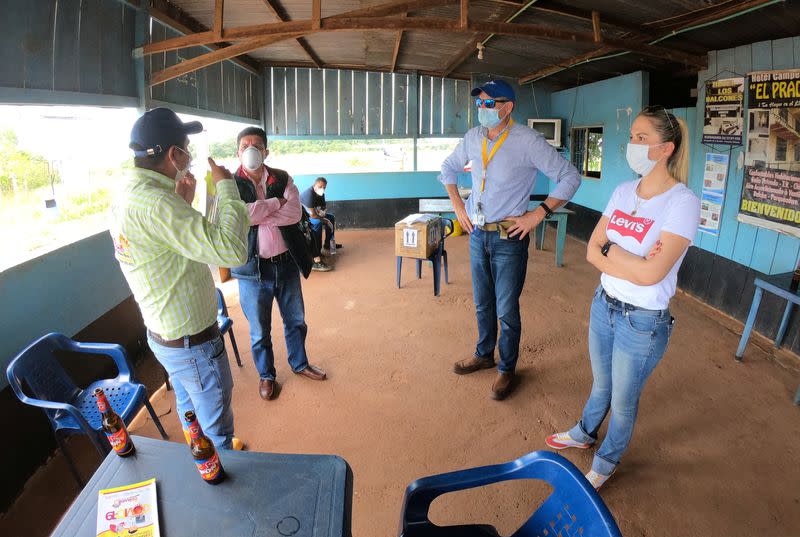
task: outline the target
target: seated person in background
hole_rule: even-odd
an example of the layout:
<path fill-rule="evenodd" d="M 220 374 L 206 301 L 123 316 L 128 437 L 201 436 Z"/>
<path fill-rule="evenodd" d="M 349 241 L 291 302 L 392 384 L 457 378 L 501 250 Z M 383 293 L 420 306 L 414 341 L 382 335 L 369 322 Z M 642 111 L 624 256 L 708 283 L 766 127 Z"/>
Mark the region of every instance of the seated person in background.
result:
<path fill-rule="evenodd" d="M 335 218 L 333 214 L 326 212 L 325 190 L 327 186 L 327 180 L 323 177 L 318 177 L 312 186 L 302 192 L 300 196 L 301 202 L 309 214 L 311 226 L 321 250 L 321 255 L 334 255 L 338 246 L 335 241 Z M 325 230 L 324 243 L 322 239 L 323 226 Z"/>

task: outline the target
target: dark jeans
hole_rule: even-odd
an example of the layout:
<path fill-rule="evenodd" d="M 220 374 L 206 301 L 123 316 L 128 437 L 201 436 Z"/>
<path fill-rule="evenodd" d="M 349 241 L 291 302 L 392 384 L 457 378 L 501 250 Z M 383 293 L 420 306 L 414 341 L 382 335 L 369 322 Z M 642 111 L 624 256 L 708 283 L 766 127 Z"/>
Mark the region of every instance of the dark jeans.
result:
<path fill-rule="evenodd" d="M 526 275 L 530 234 L 522 240 L 500 238 L 499 232 L 486 232 L 476 228 L 470 236 L 470 258 L 474 298 L 478 328 L 478 340 L 475 353 L 478 358 L 493 359 L 495 347 L 498 343 L 498 319 L 500 324 L 499 349 L 500 358 L 498 372 L 514 372 L 519 353 L 519 345 L 521 333 L 521 321 L 519 307 L 519 299 L 524 283 Z"/>
<path fill-rule="evenodd" d="M 326 218 L 330 221 L 334 228 L 333 230 L 323 223 L 322 220 L 311 218 L 310 222 L 312 230 L 316 238 L 317 244 L 322 248 L 330 248 L 330 240 L 334 239 L 335 227 L 335 216 L 331 213 L 326 213 Z M 325 240 L 322 242 L 323 228 L 325 232 Z"/>
<path fill-rule="evenodd" d="M 262 263 L 261 279 L 239 279 L 240 301 L 243 311 L 249 323 L 252 354 L 255 365 L 261 379 L 275 379 L 274 355 L 271 337 L 271 321 L 273 298 L 276 299 L 283 322 L 289 364 L 295 373 L 302 371 L 308 366 L 305 344 L 307 328 L 304 318 L 304 305 L 299 270 L 294 261 L 290 258 L 278 263 Z"/>

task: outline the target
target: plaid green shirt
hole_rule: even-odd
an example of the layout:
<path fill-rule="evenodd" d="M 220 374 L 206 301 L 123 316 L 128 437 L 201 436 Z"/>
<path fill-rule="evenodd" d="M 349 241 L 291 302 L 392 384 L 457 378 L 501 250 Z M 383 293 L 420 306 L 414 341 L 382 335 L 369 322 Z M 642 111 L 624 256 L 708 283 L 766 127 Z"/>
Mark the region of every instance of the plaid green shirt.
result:
<path fill-rule="evenodd" d="M 233 180 L 222 180 L 216 186 L 218 219 L 213 225 L 175 192 L 175 181 L 159 173 L 135 167 L 121 187 L 112 204 L 112 220 L 110 228 L 117 260 L 139 306 L 146 326 L 167 340 L 195 334 L 216 322 L 217 301 L 214 283 L 208 264 L 223 266 L 237 266 L 247 262 L 247 233 L 250 225 L 248 213 Z"/>

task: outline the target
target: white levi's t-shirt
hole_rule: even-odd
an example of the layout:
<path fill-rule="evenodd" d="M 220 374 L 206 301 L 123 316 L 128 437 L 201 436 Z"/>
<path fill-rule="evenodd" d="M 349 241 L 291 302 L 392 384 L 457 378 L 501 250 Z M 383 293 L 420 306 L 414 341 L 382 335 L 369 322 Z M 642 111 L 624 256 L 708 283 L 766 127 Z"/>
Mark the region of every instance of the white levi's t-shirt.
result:
<path fill-rule="evenodd" d="M 622 183 L 616 188 L 603 214 L 609 219 L 606 230 L 608 239 L 625 250 L 637 256 L 647 256 L 663 232 L 669 232 L 692 241 L 696 234 L 700 219 L 700 200 L 690 189 L 680 183 L 663 193 L 650 199 L 641 201 L 635 215 L 631 214 L 637 206 L 636 189 L 641 179 Z M 621 301 L 649 310 L 663 310 L 668 308 L 669 302 L 676 292 L 678 270 L 685 256 L 685 252 L 670 270 L 666 277 L 655 285 L 643 286 L 603 273 L 600 279 L 606 293 Z"/>

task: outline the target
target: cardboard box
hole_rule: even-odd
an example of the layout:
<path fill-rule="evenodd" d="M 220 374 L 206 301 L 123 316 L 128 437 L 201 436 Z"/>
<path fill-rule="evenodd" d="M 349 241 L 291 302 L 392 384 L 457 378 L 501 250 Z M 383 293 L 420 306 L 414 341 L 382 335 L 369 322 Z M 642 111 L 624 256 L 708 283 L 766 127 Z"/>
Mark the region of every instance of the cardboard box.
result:
<path fill-rule="evenodd" d="M 397 256 L 425 259 L 431 256 L 438 246 L 441 239 L 441 219 L 438 215 L 420 214 L 412 214 L 395 224 L 395 250 Z"/>

